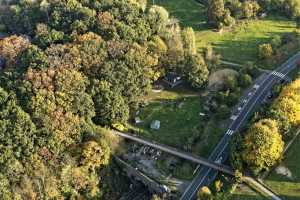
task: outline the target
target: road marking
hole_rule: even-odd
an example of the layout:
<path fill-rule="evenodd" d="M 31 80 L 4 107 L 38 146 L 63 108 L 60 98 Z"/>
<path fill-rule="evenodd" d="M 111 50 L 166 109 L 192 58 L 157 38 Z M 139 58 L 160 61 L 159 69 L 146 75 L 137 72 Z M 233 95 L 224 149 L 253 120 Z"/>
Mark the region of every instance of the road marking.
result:
<path fill-rule="evenodd" d="M 229 129 L 226 133 L 226 135 L 227 135 L 231 136 L 234 132 L 234 131 Z"/>
<path fill-rule="evenodd" d="M 245 118 L 253 107 L 254 106 L 255 106 L 257 102 L 263 93 L 266 89 L 267 87 L 268 89 L 269 84 L 266 85 L 268 86 L 264 88 L 262 92 L 258 95 L 258 99 L 257 97 L 254 102 L 250 107 L 250 108 L 246 113 L 241 121 L 238 125 L 238 128 L 244 120 Z M 285 69 L 290 67 L 290 64 L 287 63 L 294 61 L 293 60 L 300 55 L 300 52 L 298 52 L 298 53 L 284 63 L 282 66 L 287 65 L 286 67 L 279 71 L 285 70 Z M 199 184 L 197 184 L 196 189 L 199 187 L 204 180 L 208 174 L 212 169 L 213 168 L 209 168 L 202 179 L 201 180 Z M 197 180 L 196 177 L 189 186 L 187 190 L 185 190 L 184 194 L 181 196 L 183 197 L 189 190 L 192 186 L 195 181 Z M 224 138 L 224 136 L 217 146 L 214 150 L 212 154 L 211 153 L 211 157 L 219 147 L 219 146 Z M 189 197 L 189 200 L 194 197 L 195 192 L 197 192 L 195 189 L 192 193 L 192 196 Z M 270 75 L 270 73 L 266 78 L 261 85 L 262 85 L 269 79 Z M 225 148 L 227 147 L 228 143 L 226 143 L 221 151 L 221 154 L 222 154 Z M 286 76 L 287 73 L 285 74 L 280 73 L 282 72 L 278 72 L 281 74 L 285 76 Z M 231 123 L 230 127 L 232 126 L 234 122 Z M 249 96 L 253 94 L 251 93 L 247 94 L 249 95 Z M 199 176 L 202 171 L 203 170 L 201 170 L 199 173 Z M 216 157 L 220 156 L 220 153 L 219 155 Z M 237 115 L 240 116 L 240 115 L 241 114 Z M 228 130 L 226 133 L 227 134 Z M 203 169 L 205 168 L 201 168 Z"/>
<path fill-rule="evenodd" d="M 271 74 L 281 78 L 284 79 L 286 75 L 281 73 L 282 72 L 273 71 Z"/>
<path fill-rule="evenodd" d="M 253 107 L 254 107 L 259 99 L 271 82 L 270 82 L 266 84 L 268 86 L 263 89 L 263 93 L 262 91 L 255 100 L 253 104 L 250 107 L 246 114 L 238 125 L 238 127 L 240 126 L 241 122 L 243 122 L 245 118 Z M 208 174 L 209 174 L 212 169 L 213 168 L 209 168 L 199 183 L 200 184 L 197 184 L 196 188 L 198 188 L 202 183 L 205 179 Z M 217 157 L 221 155 L 228 145 L 228 143 L 226 143 L 223 147 L 222 149 L 217 156 Z M 190 200 L 191 200 L 192 197 L 193 199 L 194 194 L 198 191 L 194 190 L 192 193 L 192 194 L 189 199 Z M 263 81 L 263 84 L 269 79 L 270 75 Z M 188 190 L 185 191 L 183 197 L 187 192 Z M 197 180 L 195 178 L 193 182 Z M 192 185 L 192 184 L 188 187 L 190 188 Z M 228 132 L 227 130 L 226 135 Z M 249 94 L 251 93 L 247 94 L 250 96 Z M 252 93 L 251 94 L 252 96 Z"/>
<path fill-rule="evenodd" d="M 234 115 L 233 115 L 229 118 L 232 120 L 236 120 L 238 116 Z"/>
<path fill-rule="evenodd" d="M 250 111 L 249 110 L 251 110 L 256 104 L 259 99 L 268 87 L 273 80 L 269 81 L 271 82 L 268 82 L 266 86 L 263 90 L 258 96 L 258 98 L 256 98 L 254 102 L 250 107 L 250 109 L 247 111 L 246 116 L 245 114 L 243 118 L 238 125 L 238 128 L 247 116 Z M 284 76 L 285 76 L 290 72 L 288 72 L 284 74 L 280 72 L 278 72 Z M 264 82 L 271 76 L 269 75 L 265 80 Z M 284 68 L 283 70 L 285 70 Z"/>
<path fill-rule="evenodd" d="M 222 161 L 223 157 L 222 156 L 220 157 L 215 160 L 215 163 L 220 164 Z"/>

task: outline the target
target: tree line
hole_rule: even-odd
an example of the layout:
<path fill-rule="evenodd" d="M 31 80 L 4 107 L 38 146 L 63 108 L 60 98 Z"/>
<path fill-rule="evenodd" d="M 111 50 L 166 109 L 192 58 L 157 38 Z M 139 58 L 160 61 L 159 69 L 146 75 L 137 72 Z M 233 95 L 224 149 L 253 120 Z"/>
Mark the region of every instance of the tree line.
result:
<path fill-rule="evenodd" d="M 225 26 L 231 26 L 235 24 L 236 20 L 254 18 L 259 17 L 263 17 L 268 13 L 276 12 L 291 18 L 299 22 L 300 18 L 300 0 L 288 0 L 284 1 L 278 0 L 230 0 L 226 1 L 222 0 L 208 0 L 208 9 L 207 22 L 212 26 L 220 29 Z"/>

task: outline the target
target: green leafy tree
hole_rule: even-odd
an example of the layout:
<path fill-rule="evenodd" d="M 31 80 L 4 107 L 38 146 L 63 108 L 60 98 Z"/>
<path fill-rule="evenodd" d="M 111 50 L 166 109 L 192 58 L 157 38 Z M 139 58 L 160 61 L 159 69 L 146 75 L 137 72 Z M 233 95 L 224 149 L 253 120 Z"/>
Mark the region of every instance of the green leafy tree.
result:
<path fill-rule="evenodd" d="M 240 86 L 245 88 L 249 86 L 253 83 L 253 81 L 252 77 L 248 74 L 240 74 L 238 78 L 238 81 Z"/>
<path fill-rule="evenodd" d="M 225 11 L 224 2 L 223 0 L 209 0 L 208 3 L 208 23 L 213 25 L 216 26 L 223 20 L 223 16 Z"/>
<path fill-rule="evenodd" d="M 98 82 L 93 83 L 93 92 L 92 92 L 95 105 L 96 117 L 95 115 L 94 121 L 97 123 L 104 125 L 110 125 L 116 123 L 120 123 L 125 122 L 128 120 L 129 116 L 129 108 L 127 104 L 125 102 L 124 98 L 121 96 L 120 91 L 114 91 L 112 90 L 112 86 L 108 82 L 102 81 Z"/>
<path fill-rule="evenodd" d="M 197 53 L 195 34 L 193 28 L 189 27 L 185 29 L 184 29 L 182 33 L 183 43 L 183 47 L 188 54 L 192 54 L 193 55 Z"/>
<path fill-rule="evenodd" d="M 184 67 L 183 71 L 187 79 L 193 87 L 197 88 L 201 88 L 205 84 L 208 79 L 209 72 L 207 68 L 206 64 L 202 56 L 197 54 L 195 55 L 187 55 L 186 59 L 185 60 Z"/>
<path fill-rule="evenodd" d="M 259 58 L 263 59 L 267 59 L 271 57 L 273 54 L 273 49 L 271 45 L 272 44 L 263 44 L 259 45 Z"/>
<path fill-rule="evenodd" d="M 242 4 L 241 8 L 243 14 L 245 18 L 251 18 L 256 16 L 260 9 L 260 7 L 258 3 L 256 2 L 258 1 L 244 1 Z"/>
<path fill-rule="evenodd" d="M 299 17 L 300 15 L 300 1 L 298 0 L 288 0 L 286 1 L 286 5 L 287 13 L 292 17 Z"/>

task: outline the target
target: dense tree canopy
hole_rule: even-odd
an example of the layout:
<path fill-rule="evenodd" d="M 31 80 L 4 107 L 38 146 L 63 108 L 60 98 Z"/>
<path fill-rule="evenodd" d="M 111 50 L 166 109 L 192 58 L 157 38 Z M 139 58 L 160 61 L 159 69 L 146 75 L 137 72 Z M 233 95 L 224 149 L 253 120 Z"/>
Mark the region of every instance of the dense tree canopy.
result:
<path fill-rule="evenodd" d="M 285 87 L 283 89 L 279 96 L 274 102 L 272 105 L 269 115 L 276 119 L 279 123 L 279 127 L 283 136 L 289 136 L 291 128 L 300 126 L 300 89 L 299 91 L 300 85 L 300 81 L 298 78 L 297 80 L 293 82 Z"/>
<path fill-rule="evenodd" d="M 208 71 L 205 59 L 196 52 L 194 32 L 192 28 L 181 29 L 177 23 L 172 23 L 166 10 L 158 6 L 146 7 L 146 0 L 123 0 L 103 1 L 97 0 L 39 0 L 35 1 L 5 1 L 5 11 L 0 13 L 0 19 L 10 36 L 0 41 L 0 56 L 6 60 L 5 68 L 0 72 L 0 152 L 0 199 L 97 199 L 118 198 L 110 195 L 107 179 L 109 175 L 105 173 L 109 159 L 110 151 L 103 136 L 97 126 L 110 126 L 114 124 L 127 122 L 131 110 L 138 107 L 143 97 L 150 89 L 152 82 L 162 77 L 165 72 L 172 71 L 182 74 L 191 85 L 197 88 L 204 85 L 208 77 Z"/>
<path fill-rule="evenodd" d="M 208 3 L 208 22 L 211 24 L 216 25 L 220 22 L 222 21 L 223 16 L 225 12 L 224 1 L 222 0 L 209 0 Z"/>

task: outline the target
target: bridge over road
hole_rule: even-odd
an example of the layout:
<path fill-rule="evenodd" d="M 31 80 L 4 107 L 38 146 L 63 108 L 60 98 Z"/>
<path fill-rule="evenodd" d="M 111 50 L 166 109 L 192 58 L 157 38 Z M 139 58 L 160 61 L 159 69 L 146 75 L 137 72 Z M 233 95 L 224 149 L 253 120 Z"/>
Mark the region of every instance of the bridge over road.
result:
<path fill-rule="evenodd" d="M 215 162 L 213 162 L 205 158 L 200 157 L 184 151 L 162 144 L 157 144 L 159 143 L 148 141 L 150 140 L 143 139 L 133 135 L 120 132 L 114 130 L 110 131 L 114 134 L 127 139 L 155 148 L 175 156 L 194 162 L 224 173 L 234 176 L 235 174 L 233 170 L 229 167 L 225 165 Z M 271 198 L 274 200 L 281 200 L 279 197 L 270 190 L 254 179 L 252 177 L 248 176 L 244 176 L 243 175 L 242 180 L 244 182 L 254 189 Z"/>
<path fill-rule="evenodd" d="M 130 140 L 146 145 L 170 154 L 198 164 L 206 166 L 230 175 L 234 175 L 234 171 L 229 167 L 225 165 L 214 162 L 202 157 L 198 156 L 192 154 L 163 144 L 159 144 L 155 142 L 152 142 L 148 140 L 140 138 L 131 134 L 122 133 L 114 130 L 112 130 L 111 133 Z"/>

